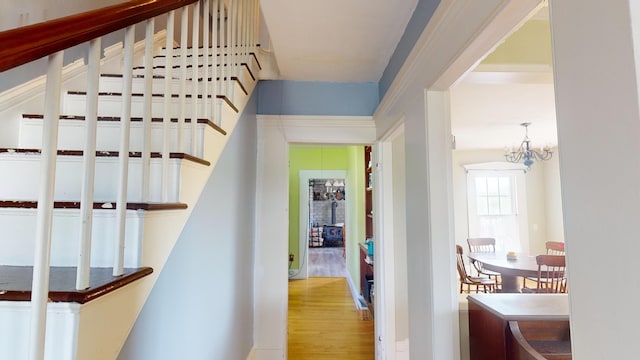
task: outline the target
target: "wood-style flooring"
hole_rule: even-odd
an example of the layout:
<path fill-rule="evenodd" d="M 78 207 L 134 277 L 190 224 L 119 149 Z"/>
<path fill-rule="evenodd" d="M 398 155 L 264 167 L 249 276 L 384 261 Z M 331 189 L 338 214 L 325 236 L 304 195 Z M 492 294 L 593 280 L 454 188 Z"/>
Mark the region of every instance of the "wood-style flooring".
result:
<path fill-rule="evenodd" d="M 313 277 L 347 277 L 346 261 L 343 256 L 344 252 L 344 247 L 312 247 L 308 249 L 308 257 L 309 261 L 308 270 L 308 276 Z"/>
<path fill-rule="evenodd" d="M 374 321 L 361 320 L 355 308 L 346 279 L 342 277 L 331 277 L 315 278 L 311 277 L 305 280 L 289 280 L 288 336 L 288 360 L 374 360 Z"/>

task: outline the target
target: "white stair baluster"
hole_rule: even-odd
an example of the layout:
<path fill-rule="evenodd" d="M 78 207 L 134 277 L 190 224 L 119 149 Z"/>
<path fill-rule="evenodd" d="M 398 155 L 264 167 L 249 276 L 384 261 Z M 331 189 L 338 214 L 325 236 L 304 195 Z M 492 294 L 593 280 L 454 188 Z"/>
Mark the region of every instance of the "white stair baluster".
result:
<path fill-rule="evenodd" d="M 85 144 L 83 154 L 84 166 L 80 209 L 81 227 L 80 243 L 78 257 L 78 265 L 76 275 L 76 290 L 82 290 L 89 287 L 92 231 L 95 171 L 96 155 L 97 117 L 99 80 L 100 74 L 100 63 L 101 37 L 90 41 L 88 57 L 87 86 L 85 125 Z"/>
<path fill-rule="evenodd" d="M 196 132 L 195 132 L 198 115 L 198 78 L 199 73 L 198 69 L 199 61 L 199 31 L 200 3 L 196 2 L 193 6 L 192 40 L 192 104 L 190 136 L 191 140 L 191 148 L 188 154 L 195 155 Z"/>
<path fill-rule="evenodd" d="M 125 30 L 124 43 L 124 56 L 122 90 L 122 109 L 120 125 L 119 169 L 118 184 L 118 191 L 116 203 L 116 217 L 117 237 L 115 240 L 113 275 L 118 276 L 124 274 L 124 248 L 125 240 L 127 200 L 130 132 L 132 83 L 133 58 L 135 35 L 135 26 L 130 26 Z"/>
<path fill-rule="evenodd" d="M 145 69 L 144 74 L 144 92 L 143 96 L 144 100 L 143 121 L 143 135 L 142 158 L 143 169 L 142 178 L 142 203 L 149 200 L 150 169 L 151 149 L 151 131 L 152 109 L 153 85 L 153 44 L 155 20 L 153 18 L 146 21 L 145 46 L 144 65 Z"/>
<path fill-rule="evenodd" d="M 218 71 L 217 66 L 218 62 L 217 58 L 218 52 L 217 46 L 218 46 L 218 0 L 212 0 L 212 9 L 213 23 L 211 27 L 211 45 L 212 61 L 211 66 L 212 70 L 211 85 L 211 118 L 212 122 L 217 124 L 218 118 L 217 119 L 216 107 L 217 101 L 216 97 L 217 93 L 217 75 Z"/>
<path fill-rule="evenodd" d="M 44 356 L 46 321 L 49 285 L 52 223 L 53 218 L 55 179 L 57 152 L 58 128 L 60 109 L 60 101 L 63 55 L 63 50 L 48 56 L 48 69 L 46 81 L 44 121 L 43 129 L 40 179 L 37 215 L 34 262 L 31 301 L 31 320 L 29 352 L 28 360 L 42 360 Z"/>
<path fill-rule="evenodd" d="M 202 34 L 203 38 L 202 42 L 203 44 L 203 68 L 204 68 L 202 96 L 203 100 L 201 113 L 203 118 L 209 119 L 210 108 L 208 107 L 209 101 L 208 97 L 211 73 L 209 65 L 210 65 L 209 57 L 210 57 L 210 17 L 210 0 L 203 0 L 203 30 Z M 197 156 L 201 153 L 201 149 L 198 149 L 198 152 L 193 154 Z M 197 122 L 193 122 L 194 128 Z"/>
<path fill-rule="evenodd" d="M 162 161 L 162 201 L 167 203 L 169 194 L 169 164 L 171 147 L 171 138 L 170 134 L 171 128 L 172 85 L 173 59 L 173 41 L 174 33 L 175 11 L 170 11 L 167 16 L 165 55 L 164 94 L 163 130 Z"/>
<path fill-rule="evenodd" d="M 231 78 L 233 75 L 233 69 L 235 65 L 235 43 L 234 39 L 235 31 L 235 8 L 236 0 L 228 0 L 228 35 L 227 53 L 226 80 L 225 78 L 227 91 L 226 89 L 226 94 L 225 94 L 230 101 L 233 101 L 232 96 L 232 86 L 233 84 Z"/>
<path fill-rule="evenodd" d="M 177 152 L 184 152 L 184 128 L 186 113 L 186 90 L 187 68 L 187 54 L 189 11 L 190 6 L 181 8 L 181 28 L 180 51 L 180 106 L 178 122 L 178 141 Z"/>

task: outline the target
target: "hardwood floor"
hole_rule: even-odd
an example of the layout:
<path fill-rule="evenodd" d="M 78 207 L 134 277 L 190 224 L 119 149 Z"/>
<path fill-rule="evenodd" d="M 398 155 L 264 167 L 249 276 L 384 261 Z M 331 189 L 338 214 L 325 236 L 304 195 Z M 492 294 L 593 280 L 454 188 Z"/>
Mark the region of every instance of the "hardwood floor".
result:
<path fill-rule="evenodd" d="M 353 302 L 346 279 L 339 277 L 326 277 L 322 278 L 309 278 L 305 280 L 289 280 L 288 336 L 288 359 L 295 360 L 341 360 L 374 360 L 374 322 L 360 319 Z"/>
<path fill-rule="evenodd" d="M 345 258 L 343 257 L 344 251 L 344 247 L 313 247 L 308 249 L 308 257 L 309 261 L 308 270 L 308 276 L 313 277 L 346 277 L 347 274 Z"/>

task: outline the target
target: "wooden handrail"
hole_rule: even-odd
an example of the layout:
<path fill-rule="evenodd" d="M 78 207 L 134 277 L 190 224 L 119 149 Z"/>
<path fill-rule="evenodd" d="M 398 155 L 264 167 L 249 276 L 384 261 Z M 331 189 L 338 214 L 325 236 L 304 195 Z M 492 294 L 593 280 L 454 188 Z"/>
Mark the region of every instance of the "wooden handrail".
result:
<path fill-rule="evenodd" d="M 124 3 L 27 26 L 0 32 L 0 72 L 16 67 L 104 35 L 190 4 L 197 2 L 199 0 L 132 0 Z"/>

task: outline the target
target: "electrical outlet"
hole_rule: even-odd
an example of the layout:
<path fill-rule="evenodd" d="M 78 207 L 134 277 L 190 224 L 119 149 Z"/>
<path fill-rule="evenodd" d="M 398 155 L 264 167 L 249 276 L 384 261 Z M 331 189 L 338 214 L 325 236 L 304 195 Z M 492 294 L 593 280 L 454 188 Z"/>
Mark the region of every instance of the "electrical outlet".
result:
<path fill-rule="evenodd" d="M 289 262 L 293 262 L 294 260 L 294 254 L 289 254 Z"/>

